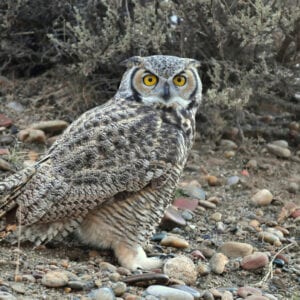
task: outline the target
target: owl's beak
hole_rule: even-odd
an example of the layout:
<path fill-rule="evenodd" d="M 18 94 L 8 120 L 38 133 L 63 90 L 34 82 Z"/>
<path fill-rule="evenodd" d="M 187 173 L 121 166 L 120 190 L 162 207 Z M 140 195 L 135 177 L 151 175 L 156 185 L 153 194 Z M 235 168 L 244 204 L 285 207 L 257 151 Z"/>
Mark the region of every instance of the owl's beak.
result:
<path fill-rule="evenodd" d="M 166 82 L 163 87 L 163 91 L 162 98 L 166 101 L 170 99 L 170 87 L 168 83 Z"/>

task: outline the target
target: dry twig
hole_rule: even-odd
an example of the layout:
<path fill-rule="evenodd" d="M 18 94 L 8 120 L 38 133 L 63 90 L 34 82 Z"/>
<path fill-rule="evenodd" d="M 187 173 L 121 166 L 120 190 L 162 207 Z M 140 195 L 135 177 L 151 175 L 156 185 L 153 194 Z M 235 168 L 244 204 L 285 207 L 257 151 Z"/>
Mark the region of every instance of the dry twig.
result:
<path fill-rule="evenodd" d="M 261 287 L 265 285 L 268 280 L 273 278 L 273 263 L 277 256 L 286 249 L 291 247 L 294 246 L 298 245 L 296 241 L 293 242 L 287 245 L 282 248 L 276 253 L 275 254 L 271 260 L 268 267 L 268 270 L 264 277 L 259 282 L 254 285 L 257 286 Z"/>

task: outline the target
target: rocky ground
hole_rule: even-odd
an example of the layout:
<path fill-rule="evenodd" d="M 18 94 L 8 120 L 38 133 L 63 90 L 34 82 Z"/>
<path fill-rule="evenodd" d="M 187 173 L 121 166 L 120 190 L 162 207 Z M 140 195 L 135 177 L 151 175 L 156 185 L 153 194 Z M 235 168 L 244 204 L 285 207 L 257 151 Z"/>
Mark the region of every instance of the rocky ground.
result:
<path fill-rule="evenodd" d="M 300 299 L 300 251 L 299 244 L 300 222 L 300 151 L 290 147 L 286 141 L 245 140 L 240 146 L 229 140 L 221 140 L 217 146 L 211 141 L 205 142 L 198 137 L 185 170 L 173 204 L 167 211 L 163 220 L 147 249 L 149 255 L 167 254 L 164 268 L 148 272 L 138 271 L 133 273 L 119 266 L 111 252 L 84 247 L 71 237 L 63 243 L 54 243 L 35 249 L 29 244 L 13 246 L 2 240 L 0 244 L 0 299 L 117 299 L 132 300 L 145 299 L 149 300 L 162 299 L 198 299 L 215 300 L 246 299 L 251 300 Z M 33 164 L 67 125 L 66 122 L 30 123 L 30 114 L 21 119 L 18 107 L 12 107 L 16 112 L 11 115 L 7 113 L 0 115 L 0 178 L 4 178 L 19 168 Z M 2 238 L 11 230 L 15 230 L 13 226 L 0 233 Z M 295 129 L 299 131 L 299 123 L 294 122 Z M 5 112 L 5 107 L 0 105 L 0 111 Z"/>

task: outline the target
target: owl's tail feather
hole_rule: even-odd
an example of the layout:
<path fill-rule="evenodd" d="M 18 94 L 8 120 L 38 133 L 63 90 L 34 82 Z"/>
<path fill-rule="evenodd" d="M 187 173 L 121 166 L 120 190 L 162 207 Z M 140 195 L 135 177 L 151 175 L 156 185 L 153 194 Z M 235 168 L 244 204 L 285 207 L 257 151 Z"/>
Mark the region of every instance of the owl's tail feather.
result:
<path fill-rule="evenodd" d="M 9 211 L 14 208 L 17 204 L 15 200 L 20 193 L 23 186 L 25 186 L 27 182 L 31 179 L 34 174 L 36 173 L 37 169 L 36 167 L 28 167 L 10 176 L 2 182 L 0 182 L 0 219 Z"/>

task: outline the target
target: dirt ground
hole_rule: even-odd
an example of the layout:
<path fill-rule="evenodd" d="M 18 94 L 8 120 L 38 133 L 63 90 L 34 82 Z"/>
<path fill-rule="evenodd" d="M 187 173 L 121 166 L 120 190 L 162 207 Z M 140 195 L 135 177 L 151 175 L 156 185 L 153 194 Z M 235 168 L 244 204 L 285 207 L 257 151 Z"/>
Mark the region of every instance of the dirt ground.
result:
<path fill-rule="evenodd" d="M 300 260 L 299 241 L 300 233 L 299 218 L 293 217 L 289 209 L 300 205 L 300 163 L 299 150 L 290 147 L 291 156 L 286 159 L 275 156 L 266 149 L 266 141 L 247 139 L 229 155 L 224 146 L 217 146 L 214 142 L 198 137 L 189 159 L 180 183 L 188 184 L 196 180 L 206 194 L 206 200 L 216 196 L 216 207 L 197 209 L 191 213 L 192 217 L 185 227 L 181 227 L 176 232 L 190 244 L 185 250 L 161 246 L 156 242 L 151 242 L 151 250 L 155 252 L 171 253 L 176 256 L 182 254 L 193 259 L 196 266 L 200 263 L 209 264 L 209 254 L 204 255 L 205 261 L 191 255 L 194 250 L 210 249 L 214 253 L 223 242 L 232 241 L 247 243 L 253 246 L 254 250 L 267 253 L 271 261 L 279 250 L 283 258 L 284 264 L 273 264 L 255 270 L 244 270 L 240 265 L 241 258 L 230 258 L 225 270 L 221 275 L 210 272 L 206 275 L 199 275 L 193 287 L 201 291 L 216 289 L 221 293 L 226 290 L 230 291 L 237 300 L 236 289 L 242 286 L 256 286 L 266 293 L 277 297 L 267 299 L 300 299 Z M 92 289 L 102 286 L 109 286 L 113 280 L 108 273 L 102 271 L 98 263 L 105 261 L 117 266 L 117 262 L 109 251 L 94 251 L 71 239 L 63 242 L 36 249 L 29 244 L 21 245 L 20 249 L 4 241 L 0 242 L 0 291 L 5 291 L 20 299 L 85 299 Z M 10 145 L 1 145 L 1 148 L 9 149 L 9 154 L 0 156 L 13 166 L 22 167 L 22 162 L 39 158 L 48 146 L 29 143 L 14 142 Z M 81 290 L 66 287 L 58 288 L 48 288 L 41 284 L 41 279 L 48 270 L 63 270 L 74 274 L 91 285 Z M 12 118 L 14 126 L 0 131 L 0 136 L 11 135 L 16 140 L 16 129 L 24 128 L 38 119 L 49 119 L 52 114 L 39 115 L 39 108 L 34 111 L 26 110 L 12 113 L 5 105 L 0 104 L 0 111 Z M 280 247 L 259 239 L 259 232 L 279 226 L 285 234 Z M 271 204 L 264 206 L 255 206 L 250 199 L 260 189 L 267 189 L 274 195 Z M 141 295 L 145 288 L 127 285 L 127 292 L 136 295 Z M 217 212 L 221 213 L 220 221 L 213 220 L 212 215 Z M 0 171 L 1 179 L 14 171 Z M 250 225 L 251 220 L 258 220 L 257 228 Z M 239 182 L 227 183 L 233 175 Z M 251 160 L 256 161 L 257 165 L 247 164 Z M 217 182 L 208 182 L 214 175 Z M 128 275 L 121 275 L 120 281 Z M 157 228 L 157 232 L 161 232 L 162 228 Z M 15 273 L 19 273 L 15 281 Z M 220 299 L 216 294 L 215 299 Z"/>

